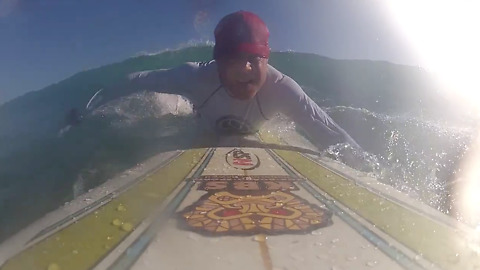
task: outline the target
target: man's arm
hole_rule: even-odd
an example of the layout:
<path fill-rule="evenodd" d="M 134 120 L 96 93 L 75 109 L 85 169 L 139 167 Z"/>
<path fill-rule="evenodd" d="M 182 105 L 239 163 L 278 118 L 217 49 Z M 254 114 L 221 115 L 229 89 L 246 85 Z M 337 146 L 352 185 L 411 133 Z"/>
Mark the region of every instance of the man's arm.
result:
<path fill-rule="evenodd" d="M 278 90 L 278 95 L 280 106 L 280 111 L 303 128 L 319 149 L 323 150 L 329 146 L 340 143 L 349 143 L 353 148 L 362 149 L 345 130 L 344 130 L 325 112 L 309 97 L 304 92 L 298 84 L 292 79 L 286 76 L 285 76 L 280 83 Z"/>
<path fill-rule="evenodd" d="M 194 63 L 187 63 L 175 68 L 169 69 L 161 69 L 137 72 L 129 74 L 125 80 L 112 87 L 101 89 L 93 96 L 87 104 L 85 109 L 89 111 L 93 110 L 108 102 L 124 96 L 127 96 L 136 92 L 143 91 L 150 91 L 188 96 L 188 91 L 187 82 L 191 82 L 198 66 Z"/>

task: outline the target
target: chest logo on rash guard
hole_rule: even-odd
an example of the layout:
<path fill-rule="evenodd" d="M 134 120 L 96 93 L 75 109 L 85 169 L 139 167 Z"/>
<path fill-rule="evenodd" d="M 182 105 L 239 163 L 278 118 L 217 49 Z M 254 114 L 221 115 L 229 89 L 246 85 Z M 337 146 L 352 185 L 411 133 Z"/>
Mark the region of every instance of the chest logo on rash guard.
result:
<path fill-rule="evenodd" d="M 216 128 L 220 133 L 231 134 L 251 134 L 256 132 L 251 126 L 251 125 L 239 117 L 233 115 L 229 115 L 219 118 L 216 122 Z"/>

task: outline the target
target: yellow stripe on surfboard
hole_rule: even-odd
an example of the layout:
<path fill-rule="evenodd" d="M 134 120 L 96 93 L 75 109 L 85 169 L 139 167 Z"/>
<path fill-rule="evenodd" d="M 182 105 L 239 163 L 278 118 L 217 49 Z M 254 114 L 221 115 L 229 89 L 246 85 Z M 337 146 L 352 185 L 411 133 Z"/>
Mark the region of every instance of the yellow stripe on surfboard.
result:
<path fill-rule="evenodd" d="M 80 270 L 89 269 L 105 256 L 117 245 L 168 196 L 199 162 L 207 150 L 204 149 L 186 151 L 166 166 L 161 168 L 136 185 L 93 212 L 80 219 L 76 222 L 46 238 L 7 261 L 1 269 L 6 270 L 41 269 L 56 270 Z"/>
<path fill-rule="evenodd" d="M 331 171 L 295 152 L 283 150 L 274 151 L 297 171 L 335 199 L 349 208 L 404 245 L 430 261 L 445 269 L 480 269 L 480 255 L 469 246 L 466 239 L 458 234 L 452 227 L 440 223 L 391 201 L 379 196 L 374 193 Z M 278 139 L 262 133 L 262 140 L 271 143 L 279 143 Z"/>

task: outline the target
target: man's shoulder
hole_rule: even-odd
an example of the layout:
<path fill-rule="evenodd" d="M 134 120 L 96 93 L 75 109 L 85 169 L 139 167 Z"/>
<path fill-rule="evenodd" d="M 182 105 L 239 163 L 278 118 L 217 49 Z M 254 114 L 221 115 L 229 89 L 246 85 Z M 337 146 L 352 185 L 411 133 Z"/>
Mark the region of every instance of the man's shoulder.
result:
<path fill-rule="evenodd" d="M 188 68 L 194 70 L 198 70 L 205 71 L 214 69 L 216 66 L 216 64 L 214 60 L 210 60 L 212 61 L 191 62 L 187 62 L 182 65 L 186 68 Z"/>
<path fill-rule="evenodd" d="M 267 81 L 267 82 L 271 84 L 275 84 L 280 82 L 284 79 L 286 75 L 279 71 L 274 67 L 272 65 L 268 64 Z"/>
<path fill-rule="evenodd" d="M 215 60 L 212 60 L 208 61 L 194 62 L 192 63 L 196 63 L 199 67 L 201 67 L 205 68 L 215 66 L 216 64 Z"/>
<path fill-rule="evenodd" d="M 183 66 L 198 79 L 202 81 L 209 81 L 218 77 L 216 64 L 214 60 L 210 61 L 200 62 L 186 62 Z"/>
<path fill-rule="evenodd" d="M 301 90 L 300 86 L 291 78 L 278 70 L 274 67 L 269 64 L 268 67 L 267 79 L 266 84 L 266 88 L 270 89 L 277 93 L 280 92 L 286 91 L 288 92 L 292 91 L 296 92 L 300 89 Z"/>
<path fill-rule="evenodd" d="M 218 83 L 215 81 L 218 80 L 216 65 L 214 61 L 210 61 L 206 62 L 185 62 L 179 66 L 175 67 L 176 68 L 171 69 L 171 75 L 182 79 L 184 84 L 188 85 L 193 84 L 197 85 L 200 84 Z"/>
<path fill-rule="evenodd" d="M 259 100 L 265 113 L 270 116 L 278 112 L 284 113 L 288 115 L 289 110 L 294 107 L 298 107 L 297 104 L 303 97 L 303 91 L 299 85 L 291 78 L 270 65 L 268 67 L 267 79 L 263 88 L 258 94 Z"/>

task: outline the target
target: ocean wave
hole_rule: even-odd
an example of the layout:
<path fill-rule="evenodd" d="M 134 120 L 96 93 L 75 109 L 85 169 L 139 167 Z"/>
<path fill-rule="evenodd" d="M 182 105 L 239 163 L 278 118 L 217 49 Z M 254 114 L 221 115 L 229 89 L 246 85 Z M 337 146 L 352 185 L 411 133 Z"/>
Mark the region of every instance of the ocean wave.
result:
<path fill-rule="evenodd" d="M 333 106 L 325 109 L 329 114 L 357 140 L 362 147 L 370 154 L 375 156 L 380 164 L 374 173 L 377 179 L 417 198 L 421 199 L 427 203 L 445 212 L 451 212 L 450 198 L 448 195 L 451 191 L 448 184 L 454 180 L 459 171 L 459 164 L 476 134 L 475 128 L 464 126 L 450 126 L 438 121 L 426 120 L 406 115 L 391 115 L 376 113 L 363 108 L 356 108 L 345 106 Z"/>

